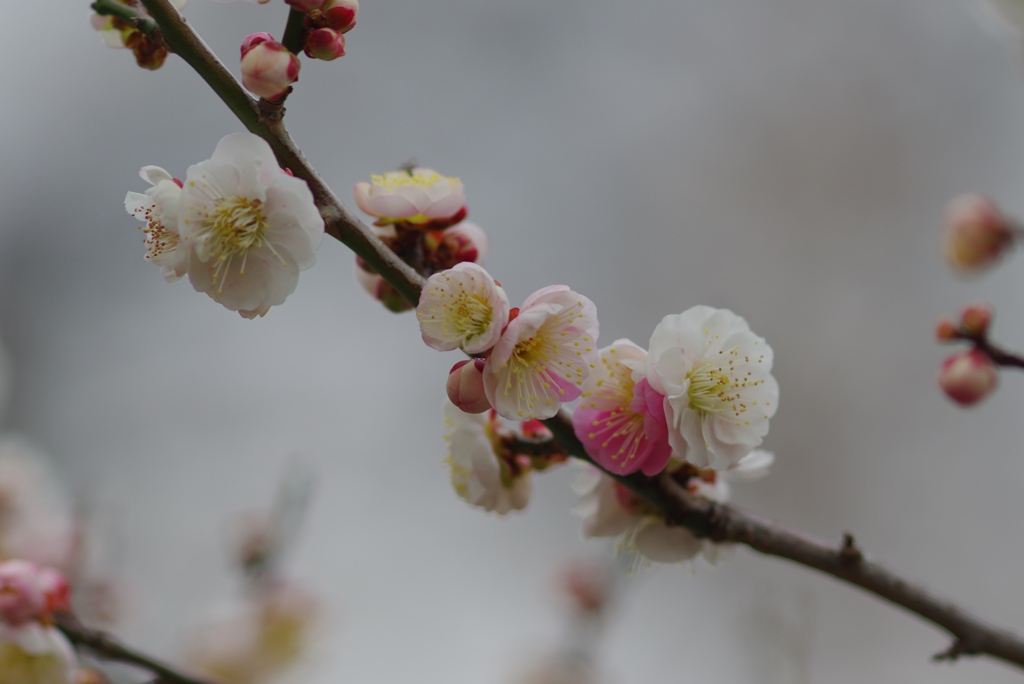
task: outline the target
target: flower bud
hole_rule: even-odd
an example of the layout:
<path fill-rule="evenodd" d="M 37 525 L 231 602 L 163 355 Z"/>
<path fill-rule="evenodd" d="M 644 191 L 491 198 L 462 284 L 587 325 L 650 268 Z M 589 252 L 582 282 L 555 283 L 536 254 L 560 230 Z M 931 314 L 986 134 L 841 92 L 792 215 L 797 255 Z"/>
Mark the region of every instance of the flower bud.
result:
<path fill-rule="evenodd" d="M 448 377 L 446 389 L 449 398 L 453 404 L 465 413 L 476 414 L 483 413 L 491 408 L 486 397 L 482 373 L 486 361 L 481 358 L 460 361 L 453 366 Z"/>
<path fill-rule="evenodd" d="M 257 96 L 270 100 L 277 99 L 286 93 L 291 83 L 297 81 L 300 65 L 298 58 L 276 41 L 267 40 L 254 45 L 246 52 L 241 61 L 242 79 L 244 87 Z"/>
<path fill-rule="evenodd" d="M 266 32 L 259 32 L 248 35 L 241 44 L 241 57 L 244 57 L 254 46 L 267 42 L 276 42 L 272 35 Z"/>
<path fill-rule="evenodd" d="M 946 213 L 946 226 L 943 238 L 943 249 L 946 261 L 951 267 L 961 270 L 977 270 L 990 266 L 1003 254 L 1013 241 L 1013 224 L 992 200 L 980 194 L 958 196 L 949 206 Z"/>
<path fill-rule="evenodd" d="M 935 331 L 936 339 L 941 342 L 951 341 L 959 338 L 959 328 L 951 316 L 943 316 L 936 322 Z"/>
<path fill-rule="evenodd" d="M 61 610 L 65 611 L 70 610 L 70 586 L 66 577 L 60 572 L 51 568 L 41 568 L 39 572 L 39 582 L 46 601 L 45 613 L 49 614 Z"/>
<path fill-rule="evenodd" d="M 998 368 L 985 353 L 976 349 L 956 353 L 945 360 L 939 374 L 938 381 L 944 392 L 954 401 L 965 406 L 975 404 L 994 390 L 998 383 Z"/>
<path fill-rule="evenodd" d="M 993 311 L 990 306 L 984 303 L 975 303 L 965 308 L 961 314 L 961 326 L 964 332 L 974 337 L 982 337 L 986 335 L 991 324 L 993 316 Z"/>
<path fill-rule="evenodd" d="M 309 57 L 326 61 L 330 61 L 345 55 L 345 47 L 346 41 L 344 36 L 336 30 L 331 28 L 318 28 L 309 33 L 305 42 L 304 52 Z"/>
<path fill-rule="evenodd" d="M 389 310 L 395 313 L 401 313 L 413 309 L 412 305 L 379 274 L 372 274 L 358 267 L 355 271 L 356 280 L 363 289 L 374 298 L 378 300 Z"/>
<path fill-rule="evenodd" d="M 10 560 L 0 563 L 0 622 L 16 626 L 38 618 L 45 611 L 47 603 L 45 593 L 39 579 L 39 569 L 31 563 L 19 560 Z"/>
<path fill-rule="evenodd" d="M 341 33 L 345 33 L 352 29 L 355 25 L 359 10 L 359 5 L 358 0 L 327 0 L 323 5 L 322 10 L 327 21 L 331 27 Z"/>
<path fill-rule="evenodd" d="M 316 10 L 321 10 L 326 0 L 286 0 L 286 4 L 292 7 L 294 10 L 307 13 Z"/>

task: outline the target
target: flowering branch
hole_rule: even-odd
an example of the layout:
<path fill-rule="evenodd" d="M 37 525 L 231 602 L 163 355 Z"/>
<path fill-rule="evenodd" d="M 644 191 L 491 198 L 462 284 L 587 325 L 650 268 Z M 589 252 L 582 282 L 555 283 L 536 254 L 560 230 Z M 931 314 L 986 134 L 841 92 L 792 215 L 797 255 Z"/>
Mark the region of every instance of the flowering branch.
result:
<path fill-rule="evenodd" d="M 171 667 L 151 657 L 125 646 L 105 633 L 84 627 L 71 614 L 63 613 L 55 616 L 56 625 L 69 641 L 78 647 L 85 647 L 102 659 L 134 666 L 148 671 L 157 676 L 160 684 L 214 684 L 210 681 L 192 677 L 177 671 Z"/>
<path fill-rule="evenodd" d="M 929 621 L 949 633 L 955 642 L 935 659 L 952 661 L 962 655 L 987 655 L 1024 668 L 1024 640 L 1005 630 L 992 626 L 952 604 L 903 579 L 863 556 L 849 534 L 840 546 L 827 544 L 738 509 L 692 495 L 667 476 L 657 478 L 637 474 L 612 476 L 656 507 L 670 525 L 684 526 L 700 538 L 743 544 L 764 554 L 783 558 L 855 585 Z M 268 142 L 281 165 L 308 183 L 329 234 L 348 246 L 414 306 L 419 301 L 424 279 L 399 258 L 360 221 L 343 206 L 291 140 L 283 123 L 284 107 L 252 99 L 167 0 L 141 0 L 159 25 L 170 48 L 192 66 L 206 81 L 250 131 Z M 592 463 L 565 413 L 544 421 L 566 453 Z M 1008 365 L 1024 367 L 1024 360 L 992 349 Z M 196 682 L 178 678 L 176 682 Z M 69 637 L 82 635 L 73 631 Z"/>

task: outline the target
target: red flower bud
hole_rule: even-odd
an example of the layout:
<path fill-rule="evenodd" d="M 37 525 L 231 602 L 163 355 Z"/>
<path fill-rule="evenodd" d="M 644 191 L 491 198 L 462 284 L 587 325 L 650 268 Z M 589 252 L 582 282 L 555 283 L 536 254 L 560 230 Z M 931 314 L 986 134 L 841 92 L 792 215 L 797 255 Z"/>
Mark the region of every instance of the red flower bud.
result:
<path fill-rule="evenodd" d="M 959 352 L 946 359 L 941 368 L 938 379 L 941 389 L 954 401 L 965 406 L 975 404 L 993 391 L 998 383 L 998 368 L 985 353 L 977 349 Z"/>

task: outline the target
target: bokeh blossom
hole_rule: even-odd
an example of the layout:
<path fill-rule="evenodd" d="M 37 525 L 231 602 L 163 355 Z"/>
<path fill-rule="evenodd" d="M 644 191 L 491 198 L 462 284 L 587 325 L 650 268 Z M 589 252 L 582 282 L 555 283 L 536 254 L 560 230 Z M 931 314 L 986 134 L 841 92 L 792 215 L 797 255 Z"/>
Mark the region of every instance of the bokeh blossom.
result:
<path fill-rule="evenodd" d="M 9 560 L 0 563 L 0 684 L 69 684 L 74 673 L 75 659 L 71 646 L 60 632 L 49 625 L 50 611 L 57 607 L 66 607 L 66 580 L 53 570 L 44 570 L 24 560 Z"/>
<path fill-rule="evenodd" d="M 668 428 L 665 415 L 664 397 L 653 390 L 645 375 L 647 352 L 628 340 L 619 340 L 600 351 L 600 361 L 592 371 L 583 387 L 582 401 L 573 414 L 574 431 L 592 458 L 604 469 L 615 474 L 628 474 L 641 470 L 645 475 L 654 476 L 665 468 L 672 454 L 668 439 Z"/>
<path fill-rule="evenodd" d="M 61 495 L 48 468 L 47 456 L 23 438 L 13 435 L 0 437 L 0 560 L 16 558 L 27 560 L 41 566 L 66 567 L 71 560 L 74 544 L 74 527 L 64 499 Z"/>
<path fill-rule="evenodd" d="M 495 346 L 509 317 L 509 303 L 504 291 L 482 267 L 474 263 L 464 262 L 430 277 L 424 285 L 416 311 L 423 340 L 430 347 L 442 351 L 460 348 L 471 354 L 483 352 Z"/>
<path fill-rule="evenodd" d="M 464 211 L 466 201 L 463 184 L 459 179 L 442 176 L 432 169 L 416 167 L 408 171 L 397 171 L 371 176 L 371 183 L 357 182 L 354 191 L 355 200 L 362 211 L 377 218 L 379 223 L 389 223 L 400 222 L 412 224 L 424 224 L 451 219 Z"/>
<path fill-rule="evenodd" d="M 488 358 L 484 371 L 484 381 L 488 399 L 500 416 L 512 420 L 545 419 L 556 415 L 562 403 L 581 397 L 583 385 L 597 361 L 596 341 L 598 334 L 596 307 L 589 299 L 573 291 L 567 285 L 552 285 L 530 295 L 506 328 Z"/>
<path fill-rule="evenodd" d="M 1015 224 L 992 200 L 982 195 L 968 194 L 959 197 L 952 201 L 947 209 L 945 229 L 942 238 L 943 251 L 946 261 L 951 267 L 963 271 L 978 271 L 993 265 L 1013 244 Z"/>
<path fill-rule="evenodd" d="M 458 496 L 470 504 L 503 515 L 513 510 L 523 510 L 529 501 L 532 488 L 529 463 L 515 458 L 498 458 L 501 448 L 501 428 L 495 413 L 477 414 L 465 413 L 449 403 L 445 403 L 444 414 L 447 430 L 446 439 L 449 445 L 448 463 L 451 469 L 451 482 Z"/>
<path fill-rule="evenodd" d="M 204 292 L 216 301 L 248 318 L 265 315 L 270 307 L 281 304 L 296 288 L 299 272 L 312 266 L 324 233 L 324 224 L 306 182 L 281 170 L 267 142 L 252 134 L 236 133 L 224 137 L 217 145 L 211 158 L 189 168 L 182 194 L 180 212 L 180 235 L 193 249 L 188 270 L 190 281 L 196 291 Z"/>
<path fill-rule="evenodd" d="M 140 176 L 152 185 L 144 194 L 128 191 L 125 201 L 125 207 L 128 213 L 146 224 L 139 229 L 145 233 L 146 259 L 159 266 L 165 279 L 170 283 L 179 279 L 188 271 L 190 249 L 180 238 L 178 224 L 179 209 L 182 184 L 161 167 L 147 166 L 140 169 Z"/>
<path fill-rule="evenodd" d="M 647 378 L 654 391 L 665 396 L 665 410 L 669 428 L 669 442 L 678 458 L 688 461 L 697 467 L 723 470 L 735 465 L 761 443 L 769 428 L 769 420 L 776 412 L 779 390 L 778 385 L 771 373 L 774 353 L 764 340 L 751 332 L 746 321 L 729 310 L 697 306 L 681 314 L 666 316 L 652 334 L 647 361 Z"/>
<path fill-rule="evenodd" d="M 938 379 L 940 386 L 949 398 L 961 405 L 968 406 L 977 403 L 994 391 L 998 385 L 999 377 L 998 368 L 988 355 L 978 349 L 972 349 L 955 353 L 945 360 L 940 370 Z"/>

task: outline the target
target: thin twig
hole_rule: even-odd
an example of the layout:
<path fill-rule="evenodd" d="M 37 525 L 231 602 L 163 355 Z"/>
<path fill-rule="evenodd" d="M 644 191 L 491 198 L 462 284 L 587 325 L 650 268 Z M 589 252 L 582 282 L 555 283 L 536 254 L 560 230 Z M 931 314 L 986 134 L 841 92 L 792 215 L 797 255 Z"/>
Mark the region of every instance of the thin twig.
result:
<path fill-rule="evenodd" d="M 956 334 L 956 338 L 967 341 L 973 344 L 975 348 L 986 354 L 996 365 L 1020 369 L 1024 369 L 1024 357 L 1005 350 L 992 343 L 988 338 L 987 334 L 977 335 L 960 330 Z"/>
<path fill-rule="evenodd" d="M 785 559 L 845 581 L 922 617 L 952 635 L 955 643 L 940 656 L 948 660 L 964 655 L 987 655 L 1024 668 L 1024 642 L 1014 634 L 987 623 L 951 603 L 898 576 L 863 556 L 850 535 L 842 545 L 830 545 L 731 506 L 716 504 L 690 494 L 667 478 L 653 478 L 637 474 L 615 477 L 657 507 L 670 524 L 685 526 L 696 534 L 720 542 L 741 543 L 761 553 Z M 282 120 L 267 121 L 260 118 L 258 107 L 167 0 L 141 0 L 159 24 L 169 45 L 207 81 L 250 131 L 264 138 L 272 147 L 280 163 L 309 184 L 330 233 L 362 257 L 412 304 L 417 303 L 423 280 L 374 236 L 371 230 L 342 205 L 290 139 Z M 564 413 L 544 422 L 568 454 L 590 462 L 567 417 Z M 996 356 L 1007 364 L 1024 368 L 1024 358 Z"/>
<path fill-rule="evenodd" d="M 172 667 L 122 644 L 111 636 L 100 631 L 89 629 L 82 625 L 71 614 L 61 614 L 56 617 L 56 625 L 69 640 L 78 647 L 84 647 L 102 659 L 134 666 L 148 671 L 158 677 L 158 681 L 164 684 L 214 684 L 213 682 L 183 674 Z"/>

